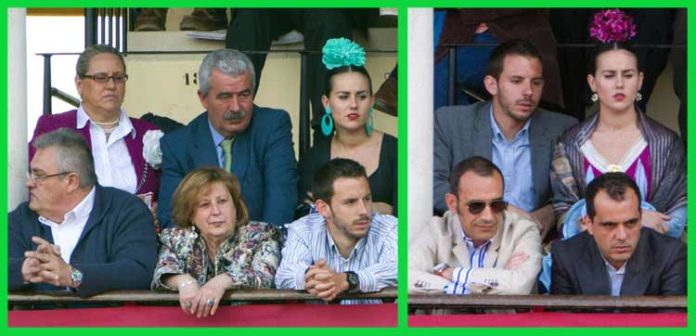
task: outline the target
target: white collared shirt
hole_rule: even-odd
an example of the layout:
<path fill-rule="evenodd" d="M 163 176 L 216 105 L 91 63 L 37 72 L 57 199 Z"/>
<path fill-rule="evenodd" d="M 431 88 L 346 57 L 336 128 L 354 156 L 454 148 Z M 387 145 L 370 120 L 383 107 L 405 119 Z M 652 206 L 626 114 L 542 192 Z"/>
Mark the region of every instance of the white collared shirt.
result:
<path fill-rule="evenodd" d="M 124 139 L 127 136 L 136 137 L 136 132 L 125 110 L 121 109 L 118 127 L 112 132 L 107 141 L 106 135 L 102 128 L 90 121 L 89 127 L 91 139 L 92 154 L 94 158 L 95 170 L 100 185 L 114 187 L 135 195 L 138 183 L 135 169 L 140 167 L 134 168 Z M 81 105 L 77 111 L 77 129 L 83 128 L 90 119 Z"/>
<path fill-rule="evenodd" d="M 626 269 L 626 262 L 618 269 L 615 268 L 602 256 L 605 264 L 611 287 L 611 296 L 620 296 L 622 284 L 623 282 Z"/>
<path fill-rule="evenodd" d="M 95 187 L 92 188 L 88 195 L 76 206 L 70 211 L 65 214 L 62 223 L 56 223 L 47 218 L 40 216 L 38 219 L 40 223 L 50 227 L 54 244 L 60 246 L 61 257 L 66 263 L 70 263 L 70 259 L 89 217 L 94 205 Z"/>

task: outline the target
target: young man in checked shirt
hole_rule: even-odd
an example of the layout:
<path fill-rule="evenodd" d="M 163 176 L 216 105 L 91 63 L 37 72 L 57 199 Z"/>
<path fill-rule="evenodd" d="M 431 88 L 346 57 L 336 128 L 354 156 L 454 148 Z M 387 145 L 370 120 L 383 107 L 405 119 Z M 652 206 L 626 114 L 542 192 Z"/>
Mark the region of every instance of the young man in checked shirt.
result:
<path fill-rule="evenodd" d="M 304 290 L 327 302 L 331 301 L 344 292 L 375 292 L 387 287 L 394 287 L 397 283 L 397 219 L 393 216 L 373 213 L 370 188 L 364 167 L 352 160 L 337 158 L 326 163 L 315 175 L 312 188 L 312 192 L 318 213 L 310 214 L 288 225 L 288 237 L 282 252 L 282 261 L 276 274 L 275 283 L 278 288 Z M 379 300 L 342 300 L 342 304 L 379 302 Z"/>

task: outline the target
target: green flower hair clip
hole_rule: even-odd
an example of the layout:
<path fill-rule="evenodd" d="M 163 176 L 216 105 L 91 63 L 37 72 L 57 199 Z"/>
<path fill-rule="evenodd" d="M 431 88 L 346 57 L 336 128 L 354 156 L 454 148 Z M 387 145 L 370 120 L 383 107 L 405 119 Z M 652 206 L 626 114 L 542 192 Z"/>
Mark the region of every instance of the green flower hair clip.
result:
<path fill-rule="evenodd" d="M 331 70 L 332 69 L 344 66 L 363 66 L 365 63 L 365 51 L 361 46 L 346 38 L 335 38 L 327 40 L 327 41 L 322 50 L 323 55 L 322 60 L 327 69 Z"/>

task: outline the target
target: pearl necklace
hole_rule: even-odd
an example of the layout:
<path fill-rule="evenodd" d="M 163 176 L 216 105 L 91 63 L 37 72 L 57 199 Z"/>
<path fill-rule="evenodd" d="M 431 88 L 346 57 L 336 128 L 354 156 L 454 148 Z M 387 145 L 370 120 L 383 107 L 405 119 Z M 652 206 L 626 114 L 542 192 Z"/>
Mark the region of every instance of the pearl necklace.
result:
<path fill-rule="evenodd" d="M 119 119 L 116 119 L 116 120 L 108 122 L 99 122 L 92 120 L 93 124 L 94 123 L 101 128 L 102 128 L 105 133 L 111 133 L 118 127 L 119 123 Z"/>

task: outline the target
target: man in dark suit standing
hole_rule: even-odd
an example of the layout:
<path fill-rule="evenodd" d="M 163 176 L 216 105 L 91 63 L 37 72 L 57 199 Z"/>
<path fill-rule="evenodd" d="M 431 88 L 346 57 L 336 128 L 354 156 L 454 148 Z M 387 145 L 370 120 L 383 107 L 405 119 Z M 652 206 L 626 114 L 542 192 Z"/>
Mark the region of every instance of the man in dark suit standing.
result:
<path fill-rule="evenodd" d="M 72 130 L 61 128 L 38 137 L 31 144 L 37 149 L 31 161 L 26 183 L 30 200 L 21 204 L 8 215 L 8 290 L 70 290 L 83 297 L 111 290 L 148 289 L 157 259 L 157 244 L 152 215 L 146 205 L 137 197 L 123 190 L 98 185 L 91 152 L 82 136 Z"/>
<path fill-rule="evenodd" d="M 554 226 L 555 216 L 549 201 L 551 197 L 549 170 L 557 138 L 568 127 L 578 121 L 570 117 L 537 108 L 544 85 L 541 54 L 532 43 L 521 39 L 512 39 L 496 47 L 490 57 L 484 82 L 485 89 L 492 95 L 492 101 L 463 106 L 451 106 L 438 109 L 435 114 L 434 147 L 434 205 L 436 212 L 446 212 L 445 195 L 449 189 L 448 179 L 456 163 L 473 156 L 480 156 L 492 161 L 502 172 L 505 188 L 504 199 L 511 205 L 508 209 L 530 215 L 537 222 L 542 238 Z"/>
<path fill-rule="evenodd" d="M 172 195 L 185 175 L 195 168 L 203 166 L 219 166 L 237 176 L 241 184 L 243 197 L 248 207 L 250 220 L 267 222 L 279 226 L 292 221 L 297 195 L 297 179 L 296 162 L 292 141 L 290 116 L 284 110 L 265 108 L 254 105 L 255 71 L 250 59 L 238 50 L 224 49 L 209 53 L 203 60 L 198 73 L 199 79 L 198 98 L 206 110 L 184 127 L 165 135 L 160 142 L 163 158 L 158 217 L 163 228 L 174 225 L 171 220 Z"/>
<path fill-rule="evenodd" d="M 686 295 L 686 252 L 684 243 L 676 239 L 641 226 L 640 192 L 635 182 L 626 174 L 619 172 L 611 172 L 600 176 L 590 183 L 586 192 L 587 202 L 587 215 L 582 221 L 587 230 L 570 239 L 553 244 L 552 249 L 553 260 L 551 294 L 613 295 Z"/>

